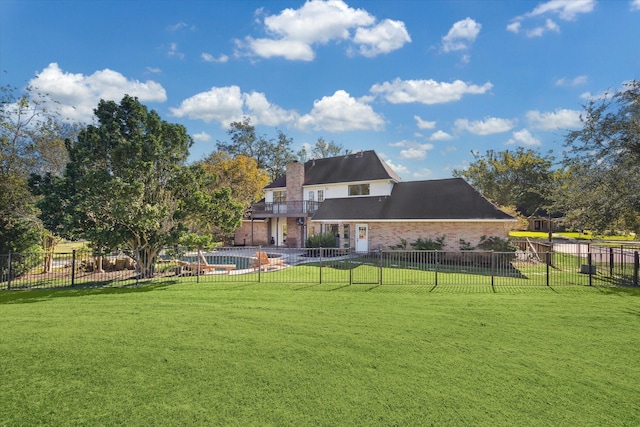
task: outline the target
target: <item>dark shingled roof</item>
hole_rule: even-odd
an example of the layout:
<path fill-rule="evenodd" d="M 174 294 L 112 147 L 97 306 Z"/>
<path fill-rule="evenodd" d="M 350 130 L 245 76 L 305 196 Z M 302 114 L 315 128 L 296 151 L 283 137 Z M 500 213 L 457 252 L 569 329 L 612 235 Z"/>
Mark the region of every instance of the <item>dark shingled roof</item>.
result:
<path fill-rule="evenodd" d="M 313 217 L 313 221 L 348 220 L 514 220 L 511 216 L 497 208 L 461 178 L 422 181 L 402 182 L 394 185 L 391 195 L 386 197 L 369 196 L 334 199 L 326 199 L 321 205 Z"/>
<path fill-rule="evenodd" d="M 311 160 L 304 163 L 305 175 L 304 185 L 328 184 L 335 183 L 368 181 L 381 180 L 388 180 L 401 181 L 400 177 L 383 161 L 379 157 L 373 150 L 364 151 L 336 157 Z M 277 179 L 264 188 L 282 188 L 286 187 L 286 175 Z"/>

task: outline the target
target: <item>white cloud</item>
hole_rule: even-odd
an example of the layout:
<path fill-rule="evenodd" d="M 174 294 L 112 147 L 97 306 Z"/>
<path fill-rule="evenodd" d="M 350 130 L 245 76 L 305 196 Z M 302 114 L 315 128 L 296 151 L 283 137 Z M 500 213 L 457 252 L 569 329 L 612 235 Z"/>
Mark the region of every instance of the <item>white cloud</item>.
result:
<path fill-rule="evenodd" d="M 529 30 L 526 33 L 528 37 L 541 37 L 544 33 L 548 31 L 559 32 L 560 30 L 559 26 L 551 19 L 546 19 L 544 26 L 539 26 Z"/>
<path fill-rule="evenodd" d="M 338 90 L 331 96 L 326 96 L 319 100 L 314 101 L 313 107 L 310 113 L 299 118 L 296 125 L 300 129 L 307 129 L 310 127 L 316 130 L 325 130 L 331 132 L 338 132 L 356 130 L 382 130 L 384 127 L 384 119 L 379 114 L 375 113 L 372 107 L 361 100 L 358 100 L 352 97 L 344 90 Z"/>
<path fill-rule="evenodd" d="M 181 21 L 177 23 L 176 24 L 170 25 L 167 27 L 169 31 L 170 31 L 174 32 L 187 27 L 187 25 L 185 22 Z"/>
<path fill-rule="evenodd" d="M 414 115 L 414 119 L 416 120 L 417 127 L 420 129 L 433 129 L 436 125 L 436 121 L 428 121 L 424 120 L 420 117 L 418 115 Z"/>
<path fill-rule="evenodd" d="M 395 172 L 399 175 L 405 175 L 409 173 L 409 169 L 406 167 L 402 165 L 397 164 L 399 165 L 393 164 L 391 160 L 385 160 L 385 163 Z"/>
<path fill-rule="evenodd" d="M 470 44 L 473 43 L 479 34 L 481 29 L 481 24 L 468 17 L 463 20 L 459 21 L 454 24 L 446 35 L 442 37 L 442 47 L 445 53 L 446 52 L 468 49 Z"/>
<path fill-rule="evenodd" d="M 544 18 L 545 20 L 543 25 L 536 25 L 532 28 L 525 31 L 525 34 L 529 37 L 538 37 L 549 31 L 559 32 L 560 28 L 556 22 L 549 18 L 550 15 L 555 16 L 564 21 L 572 21 L 580 14 L 591 13 L 594 9 L 597 0 L 550 0 L 537 6 L 532 10 L 520 16 L 513 18 L 511 23 L 507 24 L 507 30 L 518 34 L 523 28 L 523 22 L 534 21 Z"/>
<path fill-rule="evenodd" d="M 382 95 L 388 101 L 395 104 L 400 103 L 408 103 L 417 102 L 425 104 L 436 104 L 460 100 L 465 94 L 484 94 L 492 88 L 492 84 L 488 82 L 481 86 L 466 83 L 458 79 L 452 83 L 441 82 L 437 82 L 433 80 L 402 80 L 397 78 L 393 81 L 380 84 L 374 84 L 369 91 L 377 95 Z"/>
<path fill-rule="evenodd" d="M 426 157 L 428 149 L 423 149 L 419 147 L 411 147 L 400 151 L 400 157 L 404 159 L 418 160 L 422 160 Z M 429 149 L 433 148 L 432 144 Z"/>
<path fill-rule="evenodd" d="M 243 98 L 239 87 L 234 85 L 226 87 L 214 87 L 206 92 L 199 93 L 182 101 L 178 108 L 170 108 L 171 113 L 177 117 L 186 117 L 199 120 L 206 122 L 216 121 L 221 123 L 224 127 L 228 127 L 232 121 L 240 121 L 243 117 Z"/>
<path fill-rule="evenodd" d="M 516 33 L 516 34 L 519 33 L 522 25 L 523 24 L 519 21 L 514 21 L 507 25 L 506 29 L 511 32 Z"/>
<path fill-rule="evenodd" d="M 453 136 L 448 133 L 441 130 L 434 132 L 429 138 L 430 141 L 442 141 L 449 140 L 453 139 Z"/>
<path fill-rule="evenodd" d="M 632 0 L 630 6 L 630 10 L 633 11 L 640 11 L 640 0 Z"/>
<path fill-rule="evenodd" d="M 244 117 L 249 117 L 254 125 L 262 124 L 270 126 L 275 126 L 285 123 L 293 123 L 297 118 L 297 113 L 285 110 L 278 106 L 269 102 L 264 94 L 256 92 L 242 93 L 238 86 L 214 87 L 208 91 L 197 94 L 182 101 L 179 107 L 169 109 L 175 117 L 186 117 L 206 122 L 217 121 L 224 127 L 228 127 L 231 122 L 240 120 Z"/>
<path fill-rule="evenodd" d="M 555 83 L 556 86 L 577 86 L 585 84 L 588 82 L 588 77 L 585 75 L 581 75 L 573 78 L 572 79 L 562 78 L 557 79 Z"/>
<path fill-rule="evenodd" d="M 512 138 L 507 141 L 506 144 L 509 145 L 517 144 L 527 146 L 541 146 L 541 141 L 532 136 L 527 129 L 523 129 L 512 133 Z"/>
<path fill-rule="evenodd" d="M 356 31 L 353 41 L 360 46 L 360 53 L 366 57 L 374 57 L 380 54 L 385 54 L 400 48 L 406 43 L 411 42 L 411 39 L 407 31 L 403 22 L 386 19 L 379 24 L 371 28 L 360 27 Z"/>
<path fill-rule="evenodd" d="M 170 43 L 168 53 L 167 51 L 167 56 L 170 58 L 177 58 L 181 60 L 185 58 L 185 54 L 179 51 L 177 43 L 173 42 L 174 43 Z"/>
<path fill-rule="evenodd" d="M 432 170 L 427 168 L 423 168 L 413 173 L 412 177 L 415 179 L 420 180 L 428 178 L 432 176 L 433 174 Z"/>
<path fill-rule="evenodd" d="M 163 71 L 159 68 L 155 67 L 150 67 L 148 66 L 146 67 L 147 73 L 156 74 L 160 73 Z"/>
<path fill-rule="evenodd" d="M 211 135 L 210 135 L 203 131 L 204 132 L 196 133 L 198 134 L 193 134 L 192 136 L 195 141 L 203 142 L 207 142 L 211 140 L 212 139 Z"/>
<path fill-rule="evenodd" d="M 576 110 L 564 109 L 557 109 L 553 112 L 546 112 L 542 113 L 537 110 L 527 111 L 526 116 L 532 128 L 536 129 L 545 130 L 570 129 L 580 127 L 581 124 L 580 117 L 581 112 Z"/>
<path fill-rule="evenodd" d="M 551 13 L 556 14 L 563 20 L 574 20 L 577 15 L 592 12 L 596 4 L 596 0 L 552 0 L 541 4 L 525 15 L 527 17 L 532 17 L 544 15 Z"/>
<path fill-rule="evenodd" d="M 269 102 L 263 93 L 253 92 L 243 95 L 244 104 L 251 113 L 250 115 L 254 124 L 264 124 L 270 126 L 277 126 L 284 123 L 292 123 L 297 119 L 298 114 L 292 111 L 288 111 L 276 105 Z"/>
<path fill-rule="evenodd" d="M 376 18 L 363 9 L 350 8 L 343 0 L 310 0 L 298 9 L 289 8 L 282 10 L 279 14 L 266 16 L 262 21 L 267 37 L 256 38 L 248 36 L 237 44 L 241 50 L 247 49 L 252 54 L 265 58 L 280 57 L 290 60 L 312 61 L 315 57 L 314 46 L 326 44 L 333 41 L 350 41 L 359 46 L 359 51 L 363 56 L 372 57 L 398 49 L 411 40 L 403 22 L 386 19 L 376 25 Z M 257 13 L 262 14 L 262 8 Z"/>
<path fill-rule="evenodd" d="M 400 157 L 404 159 L 417 160 L 423 160 L 426 156 L 428 151 L 433 149 L 434 145 L 430 143 L 424 144 L 419 143 L 415 141 L 407 140 L 402 140 L 389 144 L 389 145 L 393 147 L 399 147 L 406 148 L 400 151 Z"/>
<path fill-rule="evenodd" d="M 483 120 L 475 121 L 470 121 L 466 119 L 457 119 L 454 124 L 456 131 L 466 131 L 478 135 L 487 135 L 506 132 L 510 130 L 515 126 L 516 122 L 515 120 L 501 118 L 489 117 Z"/>
<path fill-rule="evenodd" d="M 295 40 L 253 39 L 248 36 L 247 40 L 249 47 L 253 53 L 263 58 L 280 57 L 290 60 L 295 60 L 310 61 L 315 58 L 315 54 L 311 46 L 303 42 Z"/>
<path fill-rule="evenodd" d="M 38 89 L 42 92 L 48 94 L 51 99 L 59 103 L 57 107 L 60 111 L 63 120 L 82 122 L 90 122 L 94 116 L 93 111 L 97 106 L 100 99 L 111 100 L 118 102 L 127 94 L 136 97 L 142 102 L 164 102 L 167 98 L 165 89 L 157 82 L 150 80 L 143 82 L 128 79 L 118 72 L 108 69 L 100 70 L 86 76 L 80 73 L 75 74 L 63 71 L 57 63 L 52 63 L 30 80 L 29 85 Z"/>
<path fill-rule="evenodd" d="M 201 53 L 201 58 L 206 62 L 220 63 L 224 63 L 228 62 L 229 58 L 226 54 L 222 54 L 218 57 L 217 58 L 212 55 L 208 53 Z"/>

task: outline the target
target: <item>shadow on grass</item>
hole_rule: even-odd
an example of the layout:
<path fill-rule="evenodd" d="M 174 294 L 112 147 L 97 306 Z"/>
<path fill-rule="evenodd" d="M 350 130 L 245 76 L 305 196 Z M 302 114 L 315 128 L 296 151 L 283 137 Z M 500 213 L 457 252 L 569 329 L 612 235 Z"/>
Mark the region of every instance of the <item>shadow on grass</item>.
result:
<path fill-rule="evenodd" d="M 140 293 L 161 290 L 173 284 L 178 283 L 175 281 L 167 281 L 160 283 L 154 283 L 142 284 L 138 286 L 132 285 L 127 285 L 119 287 L 102 287 L 91 284 L 84 285 L 73 288 L 36 289 L 30 290 L 20 290 L 0 291 L 0 304 L 21 304 L 41 302 L 57 298 L 63 298 L 102 295 L 127 294 L 132 293 Z"/>
<path fill-rule="evenodd" d="M 611 286 L 593 286 L 600 292 L 606 294 L 614 295 L 631 296 L 640 296 L 640 287 Z"/>

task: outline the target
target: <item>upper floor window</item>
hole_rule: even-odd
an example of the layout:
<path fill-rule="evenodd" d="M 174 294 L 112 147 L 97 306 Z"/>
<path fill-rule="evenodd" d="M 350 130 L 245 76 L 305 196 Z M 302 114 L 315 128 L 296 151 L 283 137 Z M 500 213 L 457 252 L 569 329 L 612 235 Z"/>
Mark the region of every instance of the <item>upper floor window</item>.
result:
<path fill-rule="evenodd" d="M 308 196 L 308 200 L 310 201 L 314 201 L 315 199 L 315 193 L 313 191 L 309 191 Z"/>
<path fill-rule="evenodd" d="M 324 190 L 318 190 L 317 192 L 318 198 L 318 202 L 320 202 L 320 203 L 324 201 Z"/>
<path fill-rule="evenodd" d="M 273 202 L 276 203 L 285 203 L 286 201 L 286 191 L 274 191 L 273 194 Z"/>
<path fill-rule="evenodd" d="M 349 185 L 348 190 L 349 197 L 350 196 L 369 195 L 370 193 L 370 185 L 368 184 L 357 184 L 355 185 Z"/>

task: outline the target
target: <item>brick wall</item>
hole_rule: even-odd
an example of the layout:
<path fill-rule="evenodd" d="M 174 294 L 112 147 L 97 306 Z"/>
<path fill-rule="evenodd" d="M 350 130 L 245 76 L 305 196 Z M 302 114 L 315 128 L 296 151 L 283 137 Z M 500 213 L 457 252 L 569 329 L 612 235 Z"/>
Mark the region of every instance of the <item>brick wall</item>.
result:
<path fill-rule="evenodd" d="M 460 238 L 474 246 L 478 244 L 482 236 L 490 237 L 495 236 L 507 239 L 509 227 L 506 223 L 494 222 L 443 222 L 441 223 L 369 223 L 369 245 L 370 249 L 376 249 L 381 245 L 385 249 L 390 246 L 399 244 L 402 237 L 410 243 L 420 238 L 434 240 L 444 235 L 444 251 L 457 251 L 460 247 Z"/>
<path fill-rule="evenodd" d="M 393 223 L 369 222 L 368 226 L 369 230 L 369 249 L 387 249 L 391 246 L 400 244 L 402 239 L 406 239 L 409 244 L 419 238 L 435 240 L 444 235 L 444 242 L 443 251 L 459 251 L 461 238 L 472 246 L 476 246 L 483 236 L 490 237 L 495 236 L 506 239 L 512 224 L 505 222 L 447 222 L 433 223 L 429 222 L 421 223 Z M 350 227 L 350 236 L 351 246 L 355 248 L 355 222 Z"/>
<path fill-rule="evenodd" d="M 234 240 L 236 245 L 258 245 L 265 246 L 269 244 L 268 237 L 268 221 L 254 220 L 253 223 L 253 227 L 251 221 L 243 221 L 241 226 L 235 231 Z"/>

